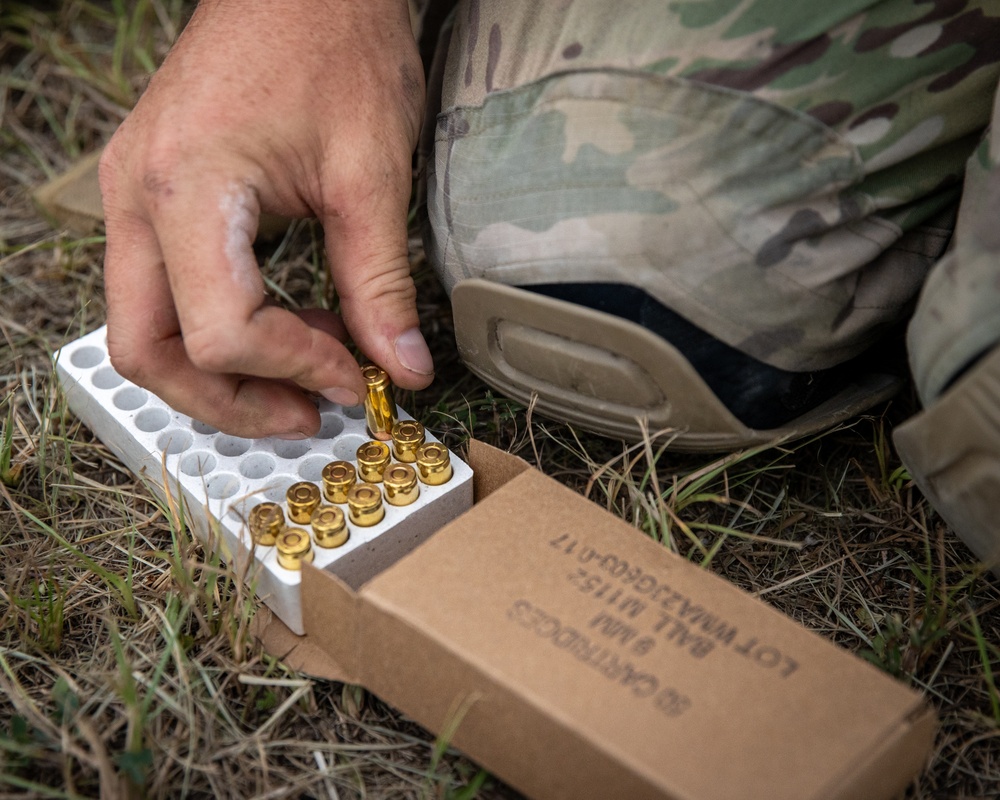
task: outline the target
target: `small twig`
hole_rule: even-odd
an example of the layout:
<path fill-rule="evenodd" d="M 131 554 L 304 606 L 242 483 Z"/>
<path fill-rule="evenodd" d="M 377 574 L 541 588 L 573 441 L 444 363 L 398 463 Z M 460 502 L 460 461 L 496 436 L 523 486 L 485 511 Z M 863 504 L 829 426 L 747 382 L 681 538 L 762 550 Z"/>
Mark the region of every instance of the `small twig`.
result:
<path fill-rule="evenodd" d="M 777 584 L 767 587 L 751 594 L 755 597 L 761 597 L 766 594 L 786 588 L 800 581 L 810 577 L 840 563 L 847 560 L 848 556 L 846 555 L 799 575 Z"/>

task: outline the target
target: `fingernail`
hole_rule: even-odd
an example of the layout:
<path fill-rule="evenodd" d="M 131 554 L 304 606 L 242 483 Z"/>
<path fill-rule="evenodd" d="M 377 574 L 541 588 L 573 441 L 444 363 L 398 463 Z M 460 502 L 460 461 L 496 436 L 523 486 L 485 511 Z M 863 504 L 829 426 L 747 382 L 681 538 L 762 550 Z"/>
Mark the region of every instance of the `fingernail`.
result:
<path fill-rule="evenodd" d="M 349 389 L 337 387 L 333 387 L 325 390 L 321 390 L 320 394 L 329 401 L 344 406 L 356 406 L 360 404 L 360 400 L 357 394 Z"/>
<path fill-rule="evenodd" d="M 400 335 L 397 339 L 395 345 L 395 354 L 403 366 L 412 371 L 424 375 L 430 375 L 434 373 L 433 359 L 419 328 L 411 328 Z"/>
<path fill-rule="evenodd" d="M 275 434 L 275 438 L 289 441 L 302 440 L 310 437 L 306 434 L 299 431 L 293 431 L 280 434 Z"/>

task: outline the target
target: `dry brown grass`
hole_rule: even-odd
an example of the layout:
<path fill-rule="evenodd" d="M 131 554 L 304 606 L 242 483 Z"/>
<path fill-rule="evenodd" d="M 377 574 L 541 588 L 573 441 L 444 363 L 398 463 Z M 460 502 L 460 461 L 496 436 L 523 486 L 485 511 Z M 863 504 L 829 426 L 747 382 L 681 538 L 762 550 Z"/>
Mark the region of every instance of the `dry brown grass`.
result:
<path fill-rule="evenodd" d="M 255 604 L 224 566 L 206 555 L 183 526 L 64 409 L 49 358 L 62 344 L 103 323 L 102 240 L 53 231 L 32 206 L 30 190 L 106 139 L 140 90 L 147 65 L 158 61 L 184 14 L 180 3 L 92 4 L 67 0 L 40 12 L 18 3 L 5 8 L 0 35 L 0 421 L 3 426 L 0 491 L 0 796 L 438 797 L 513 796 L 506 788 L 360 688 L 298 676 L 262 652 L 246 631 Z M 909 482 L 887 440 L 890 427 L 914 409 L 908 395 L 854 424 L 803 444 L 722 460 L 642 450 L 573 432 L 494 395 L 462 368 L 454 348 L 447 302 L 414 245 L 422 321 L 434 349 L 440 375 L 430 391 L 401 398 L 402 404 L 456 442 L 469 434 L 519 454 L 689 557 L 926 693 L 943 720 L 933 760 L 907 793 L 910 798 L 1000 796 L 1000 701 L 992 675 L 1000 660 L 1000 593 Z M 260 252 L 269 276 L 288 297 L 313 303 L 322 260 L 313 226 L 300 223 L 281 245 Z"/>

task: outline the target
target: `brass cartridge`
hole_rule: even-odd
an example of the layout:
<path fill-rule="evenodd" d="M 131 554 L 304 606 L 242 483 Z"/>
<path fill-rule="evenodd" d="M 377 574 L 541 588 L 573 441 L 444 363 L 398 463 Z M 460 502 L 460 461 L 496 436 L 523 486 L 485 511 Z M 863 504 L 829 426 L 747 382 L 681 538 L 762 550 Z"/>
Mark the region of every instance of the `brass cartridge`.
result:
<path fill-rule="evenodd" d="M 344 504 L 347 500 L 347 491 L 357 482 L 357 471 L 351 463 L 344 461 L 332 461 L 324 467 L 321 474 L 323 485 L 323 494 L 328 502 Z"/>
<path fill-rule="evenodd" d="M 440 443 L 433 442 L 422 445 L 418 450 L 416 457 L 417 471 L 420 481 L 426 484 L 435 486 L 443 484 L 450 480 L 453 474 L 453 470 L 450 461 L 449 451 Z"/>
<path fill-rule="evenodd" d="M 286 495 L 289 516 L 292 521 L 301 524 L 305 524 L 309 522 L 312 513 L 321 502 L 321 494 L 317 485 L 303 481 L 292 484 L 288 489 Z"/>
<path fill-rule="evenodd" d="M 344 513 L 341 508 L 333 506 L 321 506 L 314 511 L 311 517 L 311 525 L 315 541 L 318 546 L 326 548 L 333 548 L 341 546 L 348 541 L 349 533 Z"/>
<path fill-rule="evenodd" d="M 277 538 L 277 556 L 279 564 L 289 570 L 300 570 L 303 562 L 312 562 L 314 557 L 309 536 L 306 531 L 296 528 L 288 528 Z"/>
<path fill-rule="evenodd" d="M 369 527 L 378 524 L 384 517 L 385 512 L 382 501 L 382 494 L 378 487 L 370 484 L 361 483 L 354 486 L 348 493 L 348 501 L 349 517 L 351 522 L 361 527 Z"/>
<path fill-rule="evenodd" d="M 419 488 L 415 469 L 410 464 L 394 464 L 385 471 L 383 480 L 385 498 L 386 502 L 395 506 L 405 506 L 415 501 L 419 495 Z"/>
<path fill-rule="evenodd" d="M 416 459 L 416 450 L 425 442 L 425 430 L 421 423 L 410 420 L 404 420 L 396 423 L 392 430 L 393 449 L 395 457 L 398 461 L 406 463 L 414 463 Z"/>
<path fill-rule="evenodd" d="M 373 364 L 369 364 L 362 368 L 362 375 L 366 383 L 365 413 L 368 430 L 375 439 L 389 439 L 392 429 L 397 420 L 396 407 L 393 397 L 391 384 L 387 373 L 379 367 Z"/>
<path fill-rule="evenodd" d="M 359 447 L 356 453 L 359 474 L 362 480 L 371 483 L 377 483 L 383 481 L 383 473 L 390 463 L 391 457 L 389 446 L 383 442 L 377 441 L 371 441 Z"/>
<path fill-rule="evenodd" d="M 249 513 L 248 523 L 251 539 L 255 544 L 263 546 L 273 546 L 276 542 L 277 537 L 284 527 L 285 519 L 282 509 L 277 503 L 269 502 L 263 502 L 253 508 Z"/>

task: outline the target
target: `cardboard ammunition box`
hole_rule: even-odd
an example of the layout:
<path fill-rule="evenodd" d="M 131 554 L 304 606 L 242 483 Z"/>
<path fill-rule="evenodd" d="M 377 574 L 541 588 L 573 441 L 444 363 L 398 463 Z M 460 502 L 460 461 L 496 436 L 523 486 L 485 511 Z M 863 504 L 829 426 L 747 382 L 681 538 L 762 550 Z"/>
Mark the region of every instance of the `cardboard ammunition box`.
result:
<path fill-rule="evenodd" d="M 891 798 L 900 793 L 925 763 L 937 722 L 920 695 L 730 584 L 671 553 L 630 526 L 516 458 L 473 442 L 469 459 L 476 472 L 475 506 L 355 592 L 332 575 L 307 566 L 303 579 L 304 637 L 297 637 L 265 611 L 261 636 L 267 649 L 308 672 L 363 685 L 434 732 L 453 731 L 450 742 L 515 788 L 534 798 L 669 798 L 676 800 Z"/>

